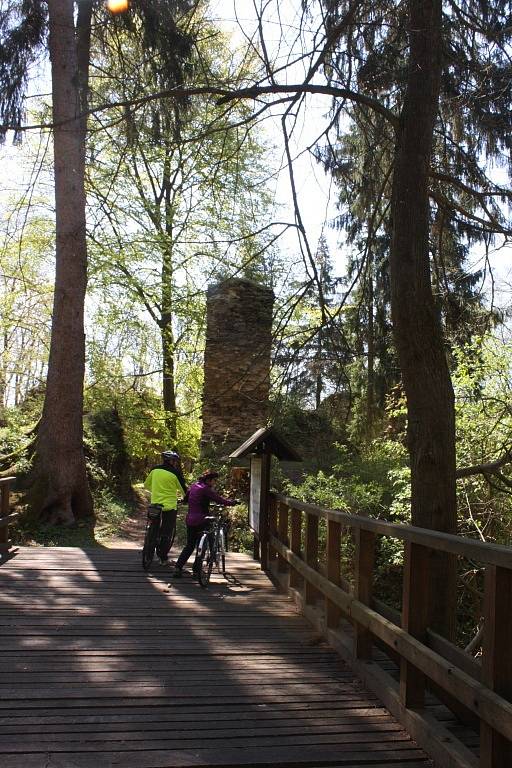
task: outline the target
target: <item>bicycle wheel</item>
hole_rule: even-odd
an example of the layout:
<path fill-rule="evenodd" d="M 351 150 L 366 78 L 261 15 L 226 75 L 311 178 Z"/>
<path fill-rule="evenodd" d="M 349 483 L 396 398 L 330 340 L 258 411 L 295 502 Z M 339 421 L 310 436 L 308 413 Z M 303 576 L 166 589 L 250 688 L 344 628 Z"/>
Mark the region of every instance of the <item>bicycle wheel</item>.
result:
<path fill-rule="evenodd" d="M 222 528 L 218 535 L 217 547 L 216 556 L 216 563 L 218 571 L 221 575 L 225 576 L 225 553 L 226 549 L 225 544 L 225 534 Z"/>
<path fill-rule="evenodd" d="M 201 546 L 198 565 L 198 578 L 200 583 L 203 588 L 207 587 L 209 583 L 213 566 L 213 554 L 211 549 L 209 536 L 204 536 Z"/>
<path fill-rule="evenodd" d="M 158 532 L 156 521 L 152 520 L 147 522 L 142 553 L 142 565 L 144 570 L 147 571 L 152 563 L 154 556 L 157 542 Z"/>

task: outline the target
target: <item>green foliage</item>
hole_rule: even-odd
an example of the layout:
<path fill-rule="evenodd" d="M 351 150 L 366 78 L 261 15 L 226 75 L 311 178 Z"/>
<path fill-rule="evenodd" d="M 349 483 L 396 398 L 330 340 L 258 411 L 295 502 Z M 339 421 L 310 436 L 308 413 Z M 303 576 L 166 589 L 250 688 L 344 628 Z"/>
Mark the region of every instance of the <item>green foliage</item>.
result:
<path fill-rule="evenodd" d="M 14 210 L 0 225 L 0 340 L 0 416 L 2 408 L 20 404 L 43 384 L 46 371 L 50 329 L 52 299 L 52 288 L 48 272 L 53 262 L 53 248 L 54 232 L 52 223 L 46 218 L 35 214 L 20 202 L 11 201 Z"/>
<path fill-rule="evenodd" d="M 319 409 L 312 410 L 301 406 L 300 399 L 296 394 L 292 396 L 277 395 L 272 405 L 273 416 L 272 421 L 276 429 L 283 434 L 290 443 L 295 446 L 304 461 L 304 465 L 307 472 L 314 473 L 319 470 L 329 471 L 336 462 L 338 457 L 337 443 L 343 441 L 346 437 L 345 430 L 343 401 L 340 405 L 336 395 L 326 400 Z"/>
<path fill-rule="evenodd" d="M 457 438 L 457 462 L 459 467 L 473 466 L 498 460 L 512 447 L 512 348 L 509 342 L 489 336 L 475 339 L 473 343 L 457 350 L 455 354 L 456 366 L 453 377 L 456 400 Z M 511 467 L 506 463 L 497 475 L 474 474 L 458 482 L 458 503 L 461 532 L 474 536 L 509 544 L 512 530 Z"/>
<path fill-rule="evenodd" d="M 327 474 L 321 471 L 314 475 L 307 475 L 300 485 L 286 484 L 286 490 L 291 495 L 331 508 L 349 512 L 353 514 L 365 513 L 395 520 L 407 520 L 410 493 L 409 486 L 409 473 L 406 463 L 406 451 L 401 443 L 391 440 L 377 439 L 364 448 L 361 453 L 356 453 L 345 445 L 337 445 L 338 458 L 332 473 Z"/>
<path fill-rule="evenodd" d="M 118 411 L 114 408 L 106 408 L 89 414 L 84 426 L 84 444 L 88 461 L 88 469 L 91 480 L 96 488 L 103 489 L 107 488 L 112 492 L 128 498 L 131 496 L 131 467 L 125 439 L 124 431 Z"/>
<path fill-rule="evenodd" d="M 246 504 L 241 504 L 229 509 L 228 513 L 231 524 L 228 535 L 228 545 L 229 549 L 235 552 L 253 553 L 253 549 L 254 535 L 248 524 L 248 512 Z"/>
<path fill-rule="evenodd" d="M 376 439 L 356 449 L 349 445 L 337 445 L 338 454 L 331 472 L 309 473 L 298 487 L 288 483 L 287 492 L 329 507 L 358 512 L 363 511 L 400 522 L 410 522 L 410 472 L 405 444 L 406 404 L 401 390 L 395 389 L 388 401 L 386 416 L 387 430 L 393 437 Z M 509 451 L 512 444 L 512 349 L 509 342 L 489 336 L 478 337 L 470 344 L 455 350 L 453 379 L 455 391 L 458 467 L 473 466 L 495 461 Z M 512 502 L 509 482 L 512 478 L 509 464 L 505 463 L 498 476 L 475 474 L 458 481 L 459 529 L 461 533 L 505 543 L 509 541 L 512 525 Z"/>
<path fill-rule="evenodd" d="M 69 527 L 44 524 L 23 518 L 9 529 L 15 544 L 26 546 L 49 546 L 89 547 L 98 546 L 107 543 L 110 538 L 118 533 L 125 519 L 133 513 L 133 505 L 116 498 L 106 487 L 94 489 L 93 496 L 96 521 L 88 520 L 79 521 L 74 525 Z"/>
<path fill-rule="evenodd" d="M 94 494 L 94 507 L 96 515 L 96 524 L 94 530 L 95 540 L 99 543 L 105 542 L 114 535 L 118 534 L 122 525 L 126 518 L 133 514 L 133 503 L 123 501 L 115 496 L 110 489 L 110 487 L 99 488 Z"/>
<path fill-rule="evenodd" d="M 119 415 L 123 429 L 127 452 L 136 465 L 145 460 L 147 456 L 152 456 L 160 452 L 165 442 L 166 433 L 160 399 L 154 391 L 147 389 L 122 391 L 96 386 L 86 392 L 86 408 L 88 412 L 94 413 L 113 406 Z"/>
<path fill-rule="evenodd" d="M 152 442 L 145 427 L 120 410 L 125 425 L 130 417 L 134 428 L 143 438 L 139 446 L 132 446 L 139 462 L 171 444 L 191 460 L 198 456 L 205 316 L 205 284 L 237 273 L 268 281 L 266 251 L 272 237 L 260 225 L 270 201 L 263 182 L 267 172 L 267 152 L 258 137 L 241 124 L 252 112 L 248 103 L 237 101 L 222 110 L 208 97 L 182 100 L 153 99 L 133 110 L 114 109 L 111 129 L 90 135 L 89 147 L 96 160 L 89 168 L 88 182 L 93 234 L 88 245 L 91 265 L 90 290 L 95 299 L 94 318 L 89 336 L 91 378 L 95 386 L 100 382 L 105 392 L 128 392 L 127 400 L 133 400 L 132 389 L 149 402 L 149 392 L 162 393 L 163 405 L 140 403 L 147 416 L 150 409 L 155 423 Z M 130 34 L 123 23 L 105 33 L 106 40 L 93 41 L 94 57 L 101 62 L 101 73 L 93 81 L 92 103 L 123 100 L 140 97 L 141 90 L 162 91 L 160 56 L 165 65 L 166 51 L 154 50 L 148 59 L 144 39 Z M 200 3 L 186 9 L 176 22 L 195 43 L 182 73 L 187 86 L 236 83 L 249 74 L 253 58 L 232 52 L 227 36 L 210 20 L 206 4 Z M 128 443 L 133 432 L 126 429 Z"/>
<path fill-rule="evenodd" d="M 24 101 L 26 93 L 29 69 L 40 53 L 40 49 L 44 46 L 47 32 L 46 4 L 42 4 L 36 0 L 26 0 L 22 3 L 11 4 L 10 8 L 4 3 L 0 15 L 0 126 L 0 144 L 5 138 L 6 130 L 5 126 L 11 125 L 16 129 L 22 126 L 24 112 Z"/>
<path fill-rule="evenodd" d="M 43 391 L 37 390 L 30 394 L 20 406 L 4 409 L 2 423 L 0 427 L 0 468 L 22 478 L 29 470 L 31 466 L 31 449 L 33 445 L 38 422 L 41 416 L 43 401 Z"/>
<path fill-rule="evenodd" d="M 337 445 L 338 458 L 332 472 L 328 474 L 321 471 L 313 475 L 307 475 L 299 485 L 286 482 L 286 492 L 291 496 L 329 508 L 355 514 L 367 514 L 397 522 L 410 522 L 410 472 L 406 464 L 406 452 L 402 443 L 394 440 L 377 439 L 365 446 L 362 452 L 358 453 L 344 445 Z M 400 608 L 400 571 L 403 561 L 403 548 L 401 542 L 390 538 L 379 538 L 376 551 L 375 594 L 396 608 Z M 352 536 L 346 533 L 342 538 L 342 565 L 344 577 L 350 580 L 352 570 L 354 549 Z M 325 525 L 319 528 L 320 550 L 325 548 Z"/>

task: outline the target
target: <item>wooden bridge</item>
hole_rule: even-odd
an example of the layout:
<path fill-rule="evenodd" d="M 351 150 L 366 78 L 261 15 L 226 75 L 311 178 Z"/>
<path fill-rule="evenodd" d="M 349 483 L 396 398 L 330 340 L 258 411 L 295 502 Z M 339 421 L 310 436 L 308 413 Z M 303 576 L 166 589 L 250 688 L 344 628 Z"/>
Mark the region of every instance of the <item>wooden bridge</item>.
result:
<path fill-rule="evenodd" d="M 4 768 L 167 768 L 177 766 L 372 766 L 376 768 L 510 768 L 512 732 L 511 675 L 512 620 L 510 611 L 512 562 L 511 549 L 337 512 L 272 495 L 265 553 L 271 580 L 249 556 L 229 553 L 229 580 L 216 579 L 206 592 L 190 579 L 172 582 L 168 569 L 156 566 L 151 574 L 142 573 L 137 549 L 14 548 L 0 568 L 0 765 Z M 427 628 L 422 596 L 428 574 L 428 554 L 433 548 L 486 564 L 485 636 L 482 665 Z M 372 570 L 377 536 L 391 536 L 406 542 L 402 617 L 372 598 Z M 340 558 L 342 535 L 355 538 L 352 585 L 341 576 Z M 466 721 L 457 720 L 446 704 Z"/>

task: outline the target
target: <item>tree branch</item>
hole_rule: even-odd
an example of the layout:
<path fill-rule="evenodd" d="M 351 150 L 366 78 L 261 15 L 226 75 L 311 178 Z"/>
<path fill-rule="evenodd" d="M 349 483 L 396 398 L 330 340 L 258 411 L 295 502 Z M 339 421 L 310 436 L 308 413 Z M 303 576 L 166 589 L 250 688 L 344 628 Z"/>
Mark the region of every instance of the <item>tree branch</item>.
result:
<path fill-rule="evenodd" d="M 329 85 L 303 84 L 256 86 L 232 90 L 231 89 L 209 86 L 173 88 L 164 90 L 144 96 L 120 101 L 107 102 L 90 108 L 77 117 L 81 118 L 113 108 L 134 108 L 153 101 L 169 98 L 187 98 L 198 95 L 215 96 L 219 97 L 217 101 L 218 106 L 237 99 L 255 99 L 266 95 L 290 93 L 290 99 L 297 95 L 308 93 L 328 95 L 346 99 L 369 107 L 385 117 L 394 127 L 398 128 L 398 118 L 393 111 L 384 106 L 380 101 L 364 94 L 356 92 L 350 89 Z M 55 123 L 44 123 L 18 127 L 9 125 L 0 125 L 0 131 L 15 130 L 25 131 L 37 129 L 51 129 L 65 124 L 68 120 Z"/>
<path fill-rule="evenodd" d="M 484 463 L 471 466 L 459 469 L 456 472 L 456 478 L 459 479 L 478 474 L 481 474 L 485 476 L 492 474 L 499 476 L 501 473 L 498 471 L 504 466 L 512 461 L 512 451 L 506 451 L 500 458 L 492 462 Z"/>

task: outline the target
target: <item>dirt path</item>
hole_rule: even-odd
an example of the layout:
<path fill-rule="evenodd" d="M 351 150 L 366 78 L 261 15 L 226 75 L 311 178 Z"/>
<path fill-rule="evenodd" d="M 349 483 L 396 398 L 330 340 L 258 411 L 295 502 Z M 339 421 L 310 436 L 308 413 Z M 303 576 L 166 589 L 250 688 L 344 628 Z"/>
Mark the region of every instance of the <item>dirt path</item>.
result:
<path fill-rule="evenodd" d="M 141 496 L 138 500 L 137 506 L 132 515 L 124 520 L 117 535 L 103 542 L 103 546 L 108 548 L 123 549 L 137 549 L 141 548 L 144 537 L 146 514 L 146 502 Z"/>

